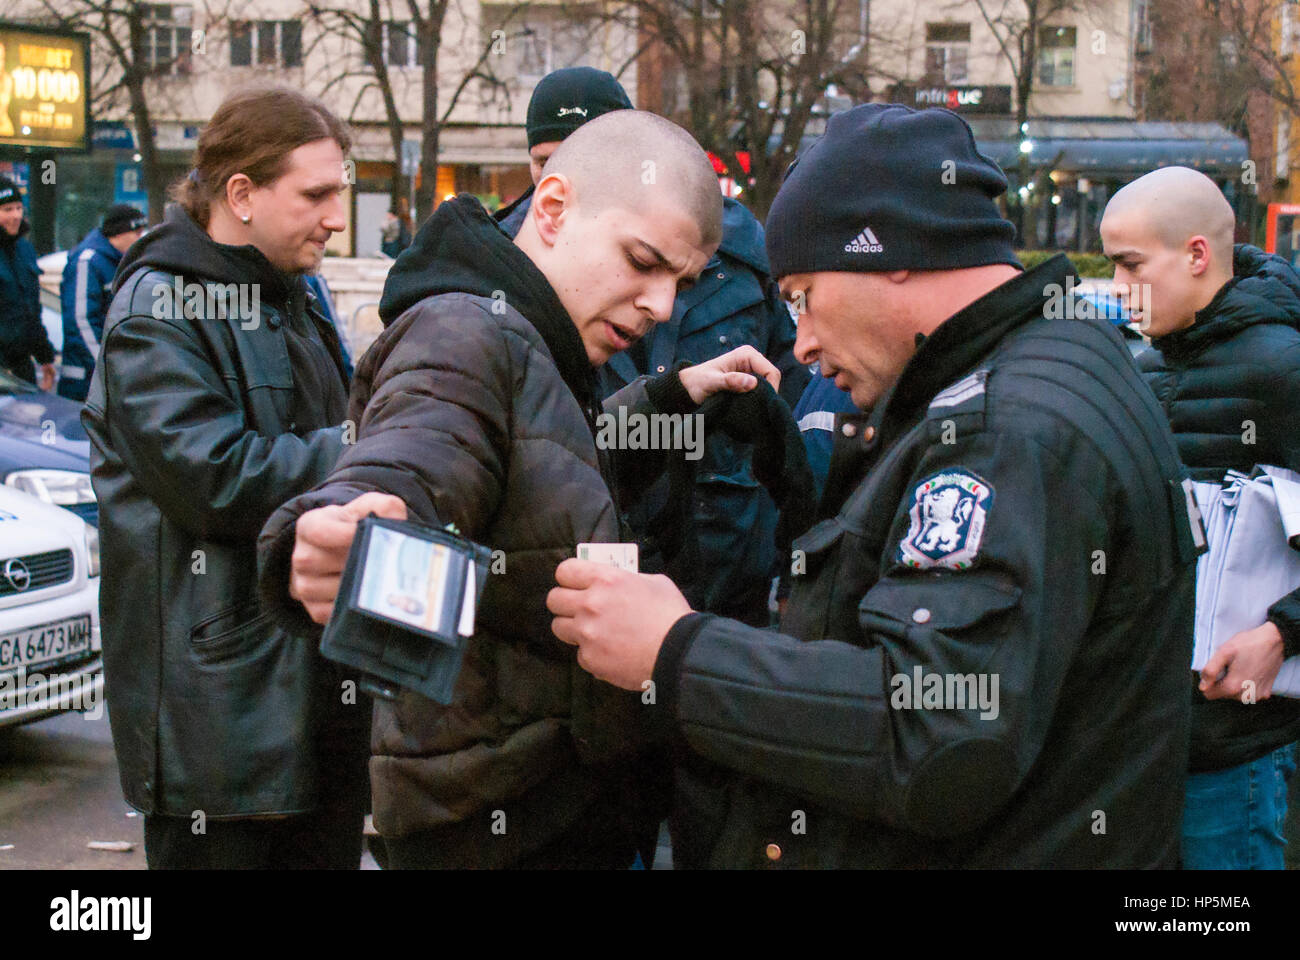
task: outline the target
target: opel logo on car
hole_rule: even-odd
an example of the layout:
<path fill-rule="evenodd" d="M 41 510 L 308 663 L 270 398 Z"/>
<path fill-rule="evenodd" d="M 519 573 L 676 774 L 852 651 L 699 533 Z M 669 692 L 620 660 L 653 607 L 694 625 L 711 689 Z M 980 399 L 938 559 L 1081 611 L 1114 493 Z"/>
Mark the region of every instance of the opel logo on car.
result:
<path fill-rule="evenodd" d="M 25 590 L 30 582 L 30 575 L 28 569 L 21 560 L 15 558 L 6 561 L 3 570 L 5 577 L 15 590 L 20 592 Z"/>

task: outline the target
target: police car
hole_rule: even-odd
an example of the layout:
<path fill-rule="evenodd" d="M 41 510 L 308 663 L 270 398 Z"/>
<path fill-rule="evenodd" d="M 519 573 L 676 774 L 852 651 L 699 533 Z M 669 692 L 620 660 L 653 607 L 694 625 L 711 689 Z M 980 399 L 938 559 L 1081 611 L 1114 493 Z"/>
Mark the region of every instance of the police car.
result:
<path fill-rule="evenodd" d="M 8 486 L 0 485 L 0 726 L 30 722 L 63 710 L 96 710 L 102 702 L 103 679 L 100 631 L 98 617 L 99 565 L 98 531 L 73 513 Z"/>

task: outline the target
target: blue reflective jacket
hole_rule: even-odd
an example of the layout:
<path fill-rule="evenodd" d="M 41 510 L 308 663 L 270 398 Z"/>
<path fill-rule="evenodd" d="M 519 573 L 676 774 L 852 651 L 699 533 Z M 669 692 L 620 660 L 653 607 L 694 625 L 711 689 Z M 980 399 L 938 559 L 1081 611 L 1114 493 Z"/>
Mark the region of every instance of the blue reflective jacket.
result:
<path fill-rule="evenodd" d="M 821 376 L 817 364 L 811 366 L 812 377 L 794 409 L 793 414 L 801 434 L 816 484 L 815 493 L 819 500 L 824 489 L 834 445 L 836 413 L 860 413 L 847 392 L 838 388 L 832 380 Z"/>
<path fill-rule="evenodd" d="M 111 298 L 112 281 L 122 256 L 98 228 L 94 228 L 68 255 L 60 286 L 64 340 L 58 394 L 80 402 L 84 402 L 99 351 L 105 317 Z"/>

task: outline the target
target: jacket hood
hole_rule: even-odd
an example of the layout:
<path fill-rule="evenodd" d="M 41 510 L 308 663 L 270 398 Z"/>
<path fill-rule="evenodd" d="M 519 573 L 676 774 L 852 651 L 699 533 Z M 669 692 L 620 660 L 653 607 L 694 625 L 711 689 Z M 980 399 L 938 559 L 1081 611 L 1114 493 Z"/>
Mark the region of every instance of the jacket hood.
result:
<path fill-rule="evenodd" d="M 1196 352 L 1213 343 L 1229 338 L 1247 327 L 1259 324 L 1280 323 L 1300 329 L 1300 275 L 1281 257 L 1247 244 L 1234 246 L 1234 276 L 1224 285 L 1207 306 L 1197 313 L 1192 326 L 1154 340 L 1153 345 L 1166 355 L 1177 357 Z"/>
<path fill-rule="evenodd" d="M 379 310 L 385 328 L 422 299 L 446 293 L 465 293 L 504 301 L 520 313 L 540 333 L 568 386 L 585 403 L 595 396 L 595 375 L 576 327 L 542 272 L 516 245 L 472 195 L 464 194 L 439 205 L 433 215 L 421 226 L 409 247 L 400 254 L 387 276 Z"/>
<path fill-rule="evenodd" d="M 187 278 L 224 283 L 259 283 L 261 301 L 282 304 L 294 297 L 306 297 L 301 275 L 289 275 L 274 267 L 254 245 L 236 246 L 215 242 L 179 204 L 168 204 L 162 223 L 142 236 L 124 255 L 114 278 L 113 291 L 114 295 L 134 273 L 142 269 L 155 269 Z"/>
<path fill-rule="evenodd" d="M 741 261 L 762 274 L 770 274 L 770 267 L 766 252 L 763 228 L 751 212 L 742 204 L 731 198 L 724 198 L 722 223 L 723 231 L 719 252 Z"/>

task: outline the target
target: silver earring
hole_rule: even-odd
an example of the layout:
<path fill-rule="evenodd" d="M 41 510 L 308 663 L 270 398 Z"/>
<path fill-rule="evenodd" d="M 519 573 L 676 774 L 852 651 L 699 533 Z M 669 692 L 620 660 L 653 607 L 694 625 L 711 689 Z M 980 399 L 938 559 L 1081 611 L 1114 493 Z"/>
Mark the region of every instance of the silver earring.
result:
<path fill-rule="evenodd" d="M 245 215 L 241 217 L 241 221 L 245 224 L 249 223 L 251 219 L 251 215 Z"/>

